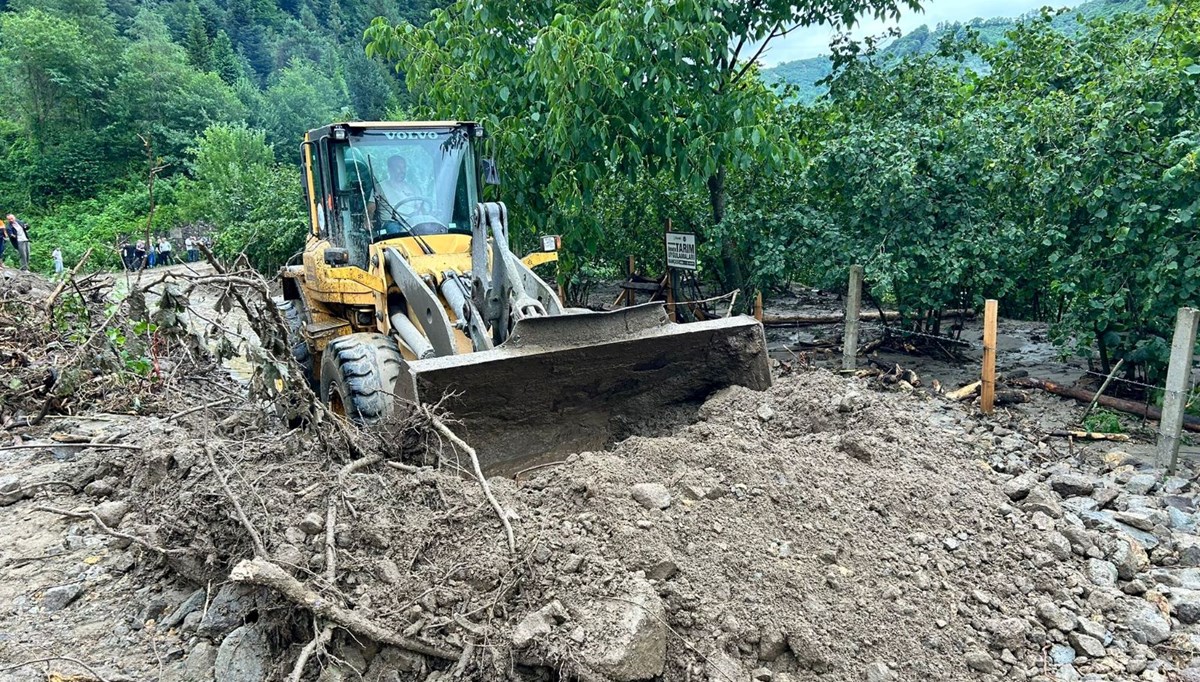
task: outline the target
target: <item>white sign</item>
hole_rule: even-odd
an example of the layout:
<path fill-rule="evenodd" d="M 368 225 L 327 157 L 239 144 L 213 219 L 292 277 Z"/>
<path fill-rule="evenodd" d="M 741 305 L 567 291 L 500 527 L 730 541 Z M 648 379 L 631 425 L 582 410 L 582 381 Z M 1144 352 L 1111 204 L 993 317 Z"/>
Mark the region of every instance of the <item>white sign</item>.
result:
<path fill-rule="evenodd" d="M 554 235 L 541 237 L 542 245 L 542 250 L 545 252 L 552 252 L 558 250 L 558 236 Z"/>
<path fill-rule="evenodd" d="M 668 268 L 675 268 L 695 271 L 697 267 L 696 244 L 695 235 L 687 233 L 673 233 L 669 232 L 665 234 L 666 256 Z"/>

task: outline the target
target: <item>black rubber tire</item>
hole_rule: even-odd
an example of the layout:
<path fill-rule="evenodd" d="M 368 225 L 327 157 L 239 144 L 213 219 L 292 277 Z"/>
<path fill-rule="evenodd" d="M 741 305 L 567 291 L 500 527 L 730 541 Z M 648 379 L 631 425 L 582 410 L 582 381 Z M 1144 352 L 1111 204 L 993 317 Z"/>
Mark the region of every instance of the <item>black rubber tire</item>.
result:
<path fill-rule="evenodd" d="M 376 333 L 355 333 L 337 338 L 328 344 L 323 354 L 321 366 L 320 396 L 334 411 L 363 426 L 377 424 L 391 412 L 394 401 L 393 392 L 404 365 L 397 343 L 389 336 Z"/>
<path fill-rule="evenodd" d="M 302 369 L 311 387 L 316 388 L 315 380 L 313 356 L 301 332 L 302 328 L 305 323 L 302 305 L 299 301 L 292 300 L 288 301 L 276 298 L 274 302 L 287 326 L 288 336 L 288 341 L 291 346 L 292 356 Z"/>

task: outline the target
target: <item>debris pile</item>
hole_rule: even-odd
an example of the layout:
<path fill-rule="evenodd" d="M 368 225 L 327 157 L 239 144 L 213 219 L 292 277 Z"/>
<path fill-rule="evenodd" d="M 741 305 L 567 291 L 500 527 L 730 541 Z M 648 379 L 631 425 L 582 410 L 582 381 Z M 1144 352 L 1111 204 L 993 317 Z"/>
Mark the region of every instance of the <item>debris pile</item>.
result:
<path fill-rule="evenodd" d="M 958 403 L 915 393 L 874 393 L 864 380 L 797 368 L 763 393 L 736 388 L 720 392 L 663 433 L 644 429 L 606 451 L 580 453 L 480 485 L 436 410 L 410 410 L 376 431 L 360 432 L 320 411 L 308 389 L 284 382 L 285 401 L 239 400 L 181 414 L 81 415 L 7 430 L 28 442 L 47 443 L 51 432 L 84 437 L 95 446 L 0 451 L 0 532 L 14 539 L 0 561 L 1 661 L 42 661 L 18 668 L 0 664 L 0 680 L 23 679 L 49 668 L 91 678 L 234 681 L 295 680 L 746 680 L 1188 679 L 1200 640 L 1200 539 L 1196 535 L 1196 472 L 1188 468 L 1173 478 L 1120 452 L 1080 449 L 1068 460 L 1039 435 L 976 417 Z M 267 343 L 278 376 L 290 377 L 285 344 Z M 265 322 L 255 335 L 272 339 Z"/>

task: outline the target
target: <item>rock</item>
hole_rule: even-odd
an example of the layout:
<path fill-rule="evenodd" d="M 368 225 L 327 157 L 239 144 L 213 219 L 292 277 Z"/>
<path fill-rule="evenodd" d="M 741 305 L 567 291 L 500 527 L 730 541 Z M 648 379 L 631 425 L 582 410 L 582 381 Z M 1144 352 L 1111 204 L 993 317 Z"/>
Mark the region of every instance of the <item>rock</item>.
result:
<path fill-rule="evenodd" d="M 1078 653 L 1093 659 L 1098 659 L 1103 658 L 1106 654 L 1105 647 L 1099 640 L 1088 635 L 1077 632 L 1073 632 L 1068 635 L 1068 640 L 1072 648 Z"/>
<path fill-rule="evenodd" d="M 789 632 L 787 636 L 788 646 L 802 669 L 810 670 L 818 674 L 823 674 L 832 670 L 834 660 L 830 653 L 816 637 L 813 631 L 806 629 Z"/>
<path fill-rule="evenodd" d="M 1021 618 L 1010 618 L 994 622 L 990 628 L 992 633 L 991 645 L 994 649 L 1001 650 L 1017 651 L 1023 649 L 1026 643 L 1026 637 L 1029 629 L 1026 621 Z"/>
<path fill-rule="evenodd" d="M 1095 500 L 1097 508 L 1102 509 L 1113 503 L 1120 494 L 1120 492 L 1117 488 L 1109 487 L 1096 487 L 1092 494 L 1092 499 Z"/>
<path fill-rule="evenodd" d="M 218 654 L 218 648 L 206 641 L 199 639 L 184 660 L 184 670 L 186 674 L 185 680 L 189 682 L 196 682 L 214 680 L 216 661 Z"/>
<path fill-rule="evenodd" d="M 679 573 L 678 565 L 672 559 L 661 559 L 655 563 L 646 570 L 645 574 L 648 579 L 659 581 L 663 581 L 671 579 Z"/>
<path fill-rule="evenodd" d="M 1051 532 L 1046 535 L 1045 542 L 1045 546 L 1048 552 L 1056 559 L 1060 561 L 1065 561 L 1071 557 L 1072 547 L 1066 536 L 1058 532 Z"/>
<path fill-rule="evenodd" d="M 579 649 L 579 654 L 587 665 L 618 682 L 627 682 L 661 675 L 665 664 L 667 633 L 665 608 L 655 589 L 644 579 L 632 578 L 621 601 L 607 600 L 588 604 L 580 620 L 587 632 L 587 643 Z"/>
<path fill-rule="evenodd" d="M 315 512 L 310 512 L 302 519 L 299 525 L 300 530 L 307 535 L 315 535 L 324 531 L 325 520 L 324 516 Z"/>
<path fill-rule="evenodd" d="M 1157 475 L 1148 473 L 1132 475 L 1123 487 L 1131 494 L 1138 495 L 1144 495 L 1150 492 L 1154 488 L 1158 481 Z"/>
<path fill-rule="evenodd" d="M 1052 490 L 1064 498 L 1090 495 L 1095 487 L 1094 478 L 1081 473 L 1070 472 L 1055 474 L 1049 478 L 1048 482 Z"/>
<path fill-rule="evenodd" d="M 864 438 L 853 434 L 843 437 L 840 441 L 838 446 L 840 450 L 852 458 L 862 462 L 868 463 L 872 461 L 874 454 L 874 446 Z"/>
<path fill-rule="evenodd" d="M 1039 618 L 1044 625 L 1050 629 L 1056 629 L 1064 633 L 1074 630 L 1078 624 L 1078 620 L 1075 615 L 1063 609 L 1048 601 L 1043 601 L 1037 605 L 1036 610 Z"/>
<path fill-rule="evenodd" d="M 631 487 L 631 494 L 634 500 L 643 507 L 647 509 L 665 509 L 671 505 L 671 497 L 667 488 L 661 484 L 655 483 L 639 483 Z"/>
<path fill-rule="evenodd" d="M 219 588 L 212 600 L 197 630 L 198 635 L 216 640 L 245 624 L 249 616 L 258 610 L 261 589 L 252 586 L 233 583 L 227 583 Z"/>
<path fill-rule="evenodd" d="M 240 626 L 228 634 L 221 643 L 215 661 L 215 678 L 223 682 L 264 682 L 271 669 L 271 651 L 265 632 L 255 624 Z"/>
<path fill-rule="evenodd" d="M 411 679 L 421 672 L 425 666 L 425 661 L 421 655 L 385 645 L 370 662 L 363 679 L 369 682 Z"/>
<path fill-rule="evenodd" d="M 1168 516 L 1168 524 L 1170 528 L 1190 533 L 1195 533 L 1197 528 L 1195 517 L 1191 514 L 1173 507 L 1167 507 L 1166 511 Z"/>
<path fill-rule="evenodd" d="M 99 498 L 109 497 L 115 493 L 115 487 L 103 479 L 98 479 L 92 481 L 85 486 L 84 493 L 89 496 Z"/>
<path fill-rule="evenodd" d="M 1078 622 L 1078 629 L 1082 632 L 1104 643 L 1108 643 L 1111 639 L 1105 624 L 1086 618 L 1080 618 Z"/>
<path fill-rule="evenodd" d="M 988 674 L 997 672 L 997 667 L 995 662 L 987 652 L 976 649 L 966 652 L 965 659 L 967 666 L 971 669 L 981 673 Z"/>
<path fill-rule="evenodd" d="M 1009 498 L 1010 500 L 1017 501 L 1024 499 L 1029 493 L 1033 487 L 1039 483 L 1039 479 L 1036 473 L 1032 472 L 1027 472 L 1009 480 L 1003 485 L 1002 490 Z"/>
<path fill-rule="evenodd" d="M 1114 515 L 1115 520 L 1133 527 L 1147 532 L 1152 531 L 1159 521 L 1158 516 L 1159 515 L 1144 509 L 1130 509 L 1129 511 L 1117 512 Z"/>
<path fill-rule="evenodd" d="M 73 584 L 58 586 L 47 589 L 43 594 L 41 601 L 42 608 L 49 612 L 53 612 L 60 611 L 78 598 L 84 592 L 84 587 L 82 583 L 73 583 Z"/>
<path fill-rule="evenodd" d="M 1133 527 L 1121 522 L 1117 521 L 1113 512 L 1103 511 L 1079 512 L 1079 517 L 1092 525 L 1101 526 L 1127 535 L 1138 541 L 1147 551 L 1152 551 L 1161 543 L 1153 534 Z"/>
<path fill-rule="evenodd" d="M 205 589 L 199 589 L 195 591 L 186 599 L 169 615 L 160 622 L 164 630 L 176 627 L 180 625 L 188 615 L 202 608 L 207 597 L 207 593 Z"/>
<path fill-rule="evenodd" d="M 788 648 L 786 636 L 780 630 L 769 630 L 760 637 L 758 645 L 758 659 L 764 662 L 773 662 L 782 655 L 787 652 Z"/>
<path fill-rule="evenodd" d="M 1057 682 L 1080 682 L 1083 678 L 1075 668 L 1071 665 L 1060 666 L 1054 679 Z"/>
<path fill-rule="evenodd" d="M 93 510 L 95 514 L 104 524 L 110 528 L 116 529 L 130 510 L 130 504 L 122 500 L 103 502 L 96 506 Z"/>
<path fill-rule="evenodd" d="M 1142 599 L 1130 598 L 1125 600 L 1123 617 L 1133 640 L 1141 644 L 1154 645 L 1164 641 L 1170 636 L 1171 624 L 1156 607 Z"/>
<path fill-rule="evenodd" d="M 1169 476 L 1163 480 L 1161 487 L 1161 491 L 1168 495 L 1177 495 L 1185 491 L 1189 485 L 1189 480 L 1176 476 Z"/>
<path fill-rule="evenodd" d="M 1109 562 L 1094 558 L 1088 560 L 1086 570 L 1087 577 L 1092 584 L 1102 587 L 1115 587 L 1117 583 L 1118 573 L 1116 566 Z"/>
<path fill-rule="evenodd" d="M 753 682 L 770 682 L 774 677 L 774 672 L 770 669 L 765 667 L 761 667 L 751 671 L 751 678 Z"/>
<path fill-rule="evenodd" d="M 512 638 L 514 646 L 520 649 L 528 646 L 543 637 L 549 635 L 553 628 L 566 620 L 568 614 L 560 602 L 556 600 L 544 606 L 539 610 L 529 614 L 521 621 L 513 631 Z"/>
<path fill-rule="evenodd" d="M 1182 624 L 1194 624 L 1200 622 L 1200 592 L 1186 589 L 1176 589 L 1171 592 L 1170 601 L 1173 614 Z"/>
<path fill-rule="evenodd" d="M 771 421 L 775 414 L 774 410 L 770 404 L 764 402 L 759 405 L 756 410 L 756 415 L 759 420 L 765 423 Z"/>
<path fill-rule="evenodd" d="M 837 408 L 840 413 L 850 413 L 859 410 L 866 406 L 867 400 L 864 396 L 857 392 L 851 391 L 840 398 L 837 402 Z"/>
<path fill-rule="evenodd" d="M 1059 666 L 1068 665 L 1074 662 L 1076 658 L 1076 654 L 1075 650 L 1068 646 L 1060 645 L 1053 645 L 1049 652 L 1049 658 L 1055 665 Z"/>
<path fill-rule="evenodd" d="M 1132 580 L 1142 570 L 1149 566 L 1149 558 L 1144 548 L 1135 540 L 1127 536 L 1116 538 L 1114 543 L 1115 547 L 1109 558 L 1116 567 L 1120 580 Z"/>
<path fill-rule="evenodd" d="M 1062 518 L 1062 509 L 1057 496 L 1049 487 L 1042 484 L 1032 486 L 1021 505 L 1022 509 L 1031 514 L 1039 511 L 1054 519 Z"/>
<path fill-rule="evenodd" d="M 717 650 L 707 656 L 707 673 L 706 678 L 708 682 L 728 682 L 732 680 L 742 682 L 747 678 L 741 662 L 723 650 Z"/>
<path fill-rule="evenodd" d="M 885 662 L 879 661 L 875 661 L 867 666 L 864 674 L 866 682 L 892 682 L 897 679 L 896 675 Z"/>
<path fill-rule="evenodd" d="M 20 478 L 14 475 L 0 476 L 0 506 L 9 506 L 25 498 L 27 495 L 22 485 Z"/>

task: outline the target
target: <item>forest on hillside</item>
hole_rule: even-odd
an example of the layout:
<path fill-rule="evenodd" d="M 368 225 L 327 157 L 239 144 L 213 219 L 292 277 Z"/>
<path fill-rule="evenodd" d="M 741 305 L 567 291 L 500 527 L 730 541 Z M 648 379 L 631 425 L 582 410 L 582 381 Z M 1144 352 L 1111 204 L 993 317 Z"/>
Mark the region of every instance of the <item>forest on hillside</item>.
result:
<path fill-rule="evenodd" d="M 44 270 L 55 245 L 72 261 L 96 246 L 95 267 L 115 266 L 117 239 L 173 229 L 209 231 L 224 255 L 243 253 L 268 274 L 298 250 L 305 234 L 296 152 L 303 130 L 343 117 L 475 118 L 490 130 L 482 153 L 498 163 L 518 248 L 544 233 L 562 234 L 561 282 L 576 296 L 598 279 L 616 276 L 631 253 L 655 275 L 665 225 L 698 234 L 702 280 L 712 289 L 774 292 L 792 283 L 838 289 L 850 264 L 863 263 L 872 300 L 904 311 L 904 326 L 920 330 L 927 311 L 980 307 L 984 298 L 1000 298 L 1003 315 L 1050 321 L 1063 351 L 1095 355 L 1102 370 L 1123 359 L 1126 372 L 1155 382 L 1163 370 L 1175 310 L 1200 298 L 1200 127 L 1200 0 L 1100 14 L 1073 32 L 1062 31 L 1060 14 L 1049 10 L 1010 25 L 998 43 L 969 30 L 883 65 L 869 45 L 841 42 L 830 64 L 829 95 L 809 105 L 788 100 L 765 84 L 757 65 L 758 51 L 795 23 L 911 11 L 920 3 L 871 0 L 802 3 L 799 8 L 709 0 L 455 1 L 442 8 L 293 0 L 179 0 L 141 3 L 95 0 L 20 0 L 0 12 L 0 78 L 10 105 L 0 116 L 0 212 L 15 211 L 31 222 L 36 267 Z"/>
<path fill-rule="evenodd" d="M 941 22 L 931 29 L 927 24 L 891 39 L 887 36 L 878 36 L 884 46 L 872 57 L 882 64 L 895 64 L 907 57 L 918 55 L 936 55 L 943 39 L 963 39 L 968 33 L 986 45 L 996 45 L 1005 40 L 1007 35 L 1023 18 L 1003 17 L 985 18 L 981 17 L 964 22 Z M 787 96 L 808 104 L 829 91 L 824 81 L 832 73 L 833 65 L 831 57 L 822 55 L 778 64 L 763 71 L 763 81 L 777 87 L 789 87 Z M 1088 0 L 1069 10 L 1056 14 L 1052 21 L 1056 29 L 1069 35 L 1073 35 L 1084 29 L 1089 21 L 1130 13 L 1145 12 L 1152 9 L 1147 0 Z M 969 55 L 962 63 L 975 70 L 987 68 L 985 62 L 976 55 Z"/>
<path fill-rule="evenodd" d="M 115 265 L 117 240 L 145 238 L 150 202 L 150 174 L 154 172 L 155 234 L 184 225 L 196 233 L 215 230 L 228 248 L 246 247 L 266 265 L 271 256 L 303 243 L 296 158 L 303 131 L 338 118 L 385 118 L 407 101 L 401 76 L 363 52 L 362 31 L 373 17 L 420 21 L 428 16 L 429 4 L 363 0 L 171 0 L 156 2 L 121 0 L 13 0 L 0 12 L 0 89 L 9 105 L 0 110 L 0 211 L 19 214 L 32 225 L 34 262 L 45 266 L 51 249 L 61 247 L 69 261 L 95 245 L 97 264 Z"/>

